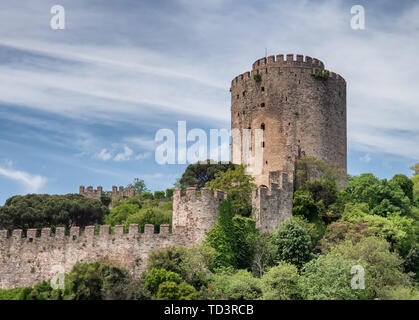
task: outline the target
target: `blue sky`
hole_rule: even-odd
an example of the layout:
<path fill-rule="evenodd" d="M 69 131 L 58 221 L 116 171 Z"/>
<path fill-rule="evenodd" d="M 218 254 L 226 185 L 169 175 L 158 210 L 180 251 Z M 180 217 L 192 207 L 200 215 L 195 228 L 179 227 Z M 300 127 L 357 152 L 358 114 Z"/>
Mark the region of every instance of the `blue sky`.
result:
<path fill-rule="evenodd" d="M 164 189 L 171 186 L 184 170 L 186 165 L 158 165 L 154 159 L 155 133 L 160 128 L 176 129 L 178 120 L 186 120 L 188 129 L 230 128 L 230 82 L 237 75 L 249 70 L 253 61 L 263 56 L 267 47 L 268 54 L 291 53 L 308 55 L 322 60 L 328 69 L 340 74 L 347 80 L 348 138 L 348 173 L 372 172 L 380 177 L 390 178 L 396 173 L 410 174 L 409 167 L 419 161 L 419 63 L 419 3 L 414 1 L 288 1 L 202 0 L 140 1 L 23 0 L 0 2 L 0 204 L 13 194 L 40 193 L 77 193 L 79 185 L 102 185 L 106 191 L 113 185 L 126 185 L 136 177 L 144 179 L 151 190 Z M 350 29 L 350 7 L 362 3 L 366 12 L 366 30 Z M 65 8 L 66 30 L 50 29 L 50 8 L 57 3 Z"/>

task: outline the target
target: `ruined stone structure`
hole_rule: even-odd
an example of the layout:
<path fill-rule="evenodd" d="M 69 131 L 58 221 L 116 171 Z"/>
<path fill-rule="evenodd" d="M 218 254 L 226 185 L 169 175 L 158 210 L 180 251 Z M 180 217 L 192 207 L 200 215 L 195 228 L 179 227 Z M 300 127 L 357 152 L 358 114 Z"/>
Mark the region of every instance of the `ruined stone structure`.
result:
<path fill-rule="evenodd" d="M 122 186 L 120 186 L 118 191 L 117 186 L 113 186 L 111 191 L 103 191 L 103 190 L 102 186 L 98 186 L 97 189 L 93 189 L 93 187 L 89 185 L 86 189 L 85 186 L 80 186 L 79 193 L 81 195 L 86 196 L 86 197 L 95 199 L 100 200 L 103 192 L 107 193 L 108 196 L 113 200 L 118 200 L 136 196 L 135 195 L 133 186 L 132 188 L 126 189 Z"/>
<path fill-rule="evenodd" d="M 38 281 L 51 279 L 56 273 L 52 267 L 61 265 L 68 273 L 74 264 L 81 261 L 88 262 L 98 261 L 105 258 L 125 268 L 135 276 L 139 276 L 146 265 L 149 252 L 158 249 L 181 245 L 189 246 L 202 240 L 207 232 L 216 221 L 219 203 L 226 196 L 221 192 L 213 192 L 208 189 L 202 189 L 198 195 L 196 188 L 189 188 L 184 195 L 179 188 L 175 191 L 172 227 L 172 232 L 169 232 L 169 225 L 160 225 L 160 234 L 154 234 L 154 225 L 146 225 L 143 233 L 139 233 L 138 225 L 130 225 L 128 233 L 124 233 L 124 225 L 115 226 L 112 233 L 110 227 L 105 225 L 98 227 L 100 231 L 96 235 L 94 226 L 88 226 L 81 230 L 78 226 L 66 231 L 63 227 L 56 227 L 55 234 L 51 234 L 51 228 L 43 228 L 39 234 L 39 230 L 29 229 L 25 234 L 20 230 L 15 230 L 10 234 L 5 230 L 0 230 L 0 288 L 11 288 L 21 286 L 32 286 Z"/>
<path fill-rule="evenodd" d="M 324 63 L 312 57 L 299 55 L 287 54 L 284 61 L 284 55 L 271 56 L 257 60 L 253 65 L 251 72 L 246 72 L 233 79 L 231 86 L 231 129 L 242 133 L 237 138 L 232 134 L 231 155 L 234 162 L 246 165 L 254 177 L 258 187 L 252 199 L 257 223 L 263 232 L 275 230 L 284 219 L 291 216 L 293 191 L 291 185 L 294 180 L 296 159 L 304 155 L 315 157 L 334 164 L 344 172 L 340 184 L 343 184 L 346 174 L 347 152 L 346 115 L 346 82 L 340 75 L 330 72 L 328 77 L 315 76 L 316 72 L 324 72 Z M 246 144 L 244 132 L 250 131 L 250 143 Z M 249 163 L 246 153 L 255 159 L 254 163 Z M 258 139 L 255 128 L 264 135 Z M 257 165 L 261 170 L 254 170 Z"/>
<path fill-rule="evenodd" d="M 251 133 L 250 151 L 242 148 L 249 148 L 245 143 L 235 144 L 237 137 L 232 137 L 232 160 L 239 154 L 238 163 L 247 164 L 243 155 L 248 151 L 254 156 L 260 146 L 263 151 L 260 172 L 252 171 L 258 188 L 252 192 L 252 202 L 257 228 L 263 233 L 276 230 L 280 224 L 292 215 L 293 185 L 296 159 L 303 155 L 309 155 L 337 164 L 346 174 L 346 83 L 342 77 L 330 71 L 329 78 L 313 76 L 316 71 L 324 70 L 324 65 L 321 61 L 300 55 L 287 55 L 285 61 L 283 54 L 257 60 L 253 65 L 252 71 L 236 77 L 232 82 L 231 128 L 240 131 L 250 129 Z M 39 281 L 51 279 L 53 266 L 60 265 L 68 273 L 74 264 L 79 261 L 92 262 L 106 258 L 123 266 L 135 276 L 139 276 L 146 265 L 148 255 L 152 250 L 180 245 L 188 246 L 201 241 L 216 221 L 219 203 L 227 195 L 204 188 L 198 191 L 190 187 L 184 195 L 179 188 L 174 192 L 173 203 L 172 233 L 167 225 L 160 226 L 160 234 L 154 234 L 154 225 L 146 225 L 144 233 L 139 233 L 138 225 L 129 225 L 129 232 L 125 234 L 123 226 L 115 226 L 112 233 L 109 226 L 101 226 L 97 235 L 93 225 L 81 230 L 75 226 L 68 230 L 57 228 L 53 236 L 49 228 L 42 229 L 40 238 L 37 230 L 31 229 L 24 234 L 21 230 L 14 230 L 11 235 L 6 231 L 0 231 L 0 288 L 11 288 L 19 286 L 30 286 Z M 134 190 L 114 187 L 108 193 L 112 200 L 134 197 Z M 103 188 L 81 187 L 79 193 L 87 197 L 100 199 Z M 254 137 L 255 128 L 263 130 L 263 139 L 259 141 Z"/>

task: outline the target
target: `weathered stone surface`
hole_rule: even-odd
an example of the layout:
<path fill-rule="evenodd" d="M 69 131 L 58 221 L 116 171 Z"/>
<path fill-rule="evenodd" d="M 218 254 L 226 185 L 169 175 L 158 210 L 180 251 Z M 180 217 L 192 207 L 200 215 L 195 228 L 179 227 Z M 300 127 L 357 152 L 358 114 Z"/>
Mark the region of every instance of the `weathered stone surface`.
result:
<path fill-rule="evenodd" d="M 270 182 L 279 183 L 270 179 L 270 172 L 283 172 L 288 174 L 289 180 L 293 181 L 296 158 L 303 155 L 310 155 L 326 161 L 335 163 L 346 172 L 347 153 L 346 124 L 346 82 L 341 76 L 332 72 L 327 80 L 311 76 L 316 70 L 324 70 L 324 65 L 321 61 L 300 55 L 295 56 L 289 53 L 284 61 L 284 55 L 271 56 L 257 60 L 253 65 L 251 72 L 247 72 L 236 77 L 231 83 L 231 129 L 252 129 L 251 153 L 254 157 L 255 149 L 254 130 L 264 128 L 263 139 L 264 144 L 263 153 L 263 164 L 262 173 L 254 175 L 256 185 L 270 187 Z M 233 140 L 231 153 L 234 160 L 234 153 L 241 151 L 241 163 L 243 163 L 244 150 L 234 150 L 235 144 Z M 261 81 L 257 82 L 254 78 L 255 73 L 261 75 Z"/>
<path fill-rule="evenodd" d="M 169 234 L 169 225 L 161 225 L 159 234 L 154 234 L 154 225 L 146 225 L 143 233 L 139 233 L 138 225 L 129 225 L 129 232 L 125 234 L 123 226 L 114 226 L 114 233 L 110 234 L 110 226 L 100 226 L 99 234 L 95 236 L 95 226 L 86 226 L 82 233 L 79 227 L 72 227 L 67 236 L 63 227 L 58 227 L 55 235 L 51 236 L 51 228 L 42 228 L 41 237 L 37 237 L 37 230 L 30 228 L 24 238 L 22 230 L 14 230 L 9 238 L 6 230 L 0 230 L 0 288 L 11 288 L 21 286 L 31 286 L 42 280 L 47 280 L 53 278 L 52 267 L 60 264 L 68 273 L 76 262 L 92 262 L 101 260 L 105 258 L 125 268 L 137 278 L 146 266 L 148 254 L 154 250 L 174 246 L 189 246 L 202 240 L 206 233 L 212 226 L 216 220 L 219 204 L 225 194 L 221 193 L 216 195 L 208 189 L 201 190 L 199 195 L 193 188 L 189 190 L 184 195 L 179 188 L 174 195 L 173 232 Z"/>

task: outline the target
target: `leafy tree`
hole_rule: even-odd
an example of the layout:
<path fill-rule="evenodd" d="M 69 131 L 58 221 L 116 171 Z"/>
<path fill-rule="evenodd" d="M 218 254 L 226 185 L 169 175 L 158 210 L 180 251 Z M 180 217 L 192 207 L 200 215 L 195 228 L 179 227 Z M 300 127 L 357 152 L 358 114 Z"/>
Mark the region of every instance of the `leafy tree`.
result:
<path fill-rule="evenodd" d="M 148 259 L 146 270 L 149 272 L 154 268 L 174 272 L 180 275 L 181 279 L 192 285 L 198 289 L 207 283 L 206 277 L 210 274 L 207 266 L 212 264 L 215 253 L 214 249 L 206 245 L 199 245 L 197 244 L 189 248 L 180 246 L 178 247 L 172 247 L 156 250 L 150 253 Z"/>
<path fill-rule="evenodd" d="M 380 180 L 371 174 L 363 174 L 358 177 L 351 177 L 345 188 L 345 191 L 348 201 L 355 203 L 367 203 L 369 208 L 373 214 L 377 214 L 385 217 L 389 214 L 396 212 L 399 212 L 406 216 L 411 212 L 410 207 L 410 201 L 408 196 L 406 196 L 403 190 L 400 186 L 397 177 L 395 180 L 387 181 L 386 179 Z"/>
<path fill-rule="evenodd" d="M 159 300 L 197 300 L 197 293 L 194 287 L 190 285 L 185 282 L 178 284 L 175 282 L 170 281 L 166 281 L 159 285 L 158 291 L 156 297 Z"/>
<path fill-rule="evenodd" d="M 299 282 L 299 285 L 303 299 L 312 300 L 352 300 L 361 299 L 363 296 L 363 290 L 353 290 L 350 285 L 353 275 L 349 272 L 353 266 L 358 264 L 357 260 L 348 258 L 338 253 L 333 252 L 325 255 L 321 255 L 316 259 L 314 259 L 304 265 Z"/>
<path fill-rule="evenodd" d="M 396 174 L 390 181 L 390 182 L 394 182 L 398 184 L 403 191 L 406 197 L 407 196 L 412 202 L 413 200 L 413 188 L 414 184 L 413 181 L 409 179 L 406 175 L 400 174 Z"/>
<path fill-rule="evenodd" d="M 156 200 L 159 200 L 165 198 L 165 192 L 163 191 L 155 191 L 154 194 L 153 198 Z"/>
<path fill-rule="evenodd" d="M 140 207 L 136 204 L 123 203 L 123 204 L 117 206 L 112 209 L 109 214 L 105 216 L 105 223 L 113 226 L 123 224 L 125 223 L 128 217 L 134 214 L 140 210 Z"/>
<path fill-rule="evenodd" d="M 107 263 L 93 262 L 95 263 L 78 263 L 74 265 L 69 275 L 66 276 L 65 288 L 63 298 L 66 300 L 86 300 L 115 299 L 121 299 L 123 300 L 131 298 L 142 299 L 149 297 L 149 293 L 145 290 L 141 292 L 138 290 L 127 290 L 127 289 L 133 281 L 126 270 L 119 268 Z"/>
<path fill-rule="evenodd" d="M 103 222 L 104 216 L 110 211 L 99 200 L 91 199 L 78 194 L 56 195 L 34 194 L 30 194 L 25 196 L 15 196 L 8 199 L 3 207 L 0 207 L 0 229 L 21 229 L 49 227 L 54 228 L 57 226 L 65 226 L 68 228 L 74 225 L 82 227 L 89 225 L 99 224 Z"/>
<path fill-rule="evenodd" d="M 234 169 L 235 165 L 231 163 L 226 164 L 218 163 L 213 163 L 209 160 L 202 162 L 188 165 L 188 166 L 179 181 L 179 187 L 186 188 L 191 186 L 195 186 L 198 188 L 204 187 L 207 182 L 213 180 L 217 172 L 224 172 L 230 169 Z"/>
<path fill-rule="evenodd" d="M 105 206 L 109 206 L 109 205 L 112 201 L 112 200 L 108 193 L 106 192 L 102 192 L 100 200 L 103 205 Z"/>
<path fill-rule="evenodd" d="M 328 226 L 326 236 L 322 239 L 322 243 L 321 248 L 322 252 L 326 252 L 330 251 L 333 247 L 342 242 L 348 240 L 355 242 L 359 242 L 362 238 L 367 237 L 374 234 L 369 230 L 368 225 L 360 221 L 356 223 L 352 224 L 346 221 L 340 220 L 333 223 Z"/>
<path fill-rule="evenodd" d="M 154 199 L 154 195 L 150 192 L 143 192 L 141 195 L 141 199 L 144 200 L 149 199 L 147 200 L 152 200 Z"/>
<path fill-rule="evenodd" d="M 382 239 L 374 237 L 367 237 L 358 242 L 346 241 L 338 245 L 332 249 L 332 253 L 336 253 L 341 255 L 347 259 L 358 262 L 356 264 L 364 267 L 365 271 L 365 293 L 367 298 L 373 299 L 377 298 L 380 299 L 385 298 L 387 290 L 391 287 L 411 287 L 411 280 L 409 275 L 403 273 L 403 261 L 398 254 L 390 251 L 390 244 L 386 241 Z"/>
<path fill-rule="evenodd" d="M 274 263 L 277 251 L 277 246 L 273 243 L 272 234 L 262 234 L 257 237 L 255 242 L 254 249 L 254 255 L 252 265 L 252 270 L 254 275 L 260 278 L 262 277 L 264 273 L 270 266 L 274 266 Z"/>
<path fill-rule="evenodd" d="M 366 224 L 369 231 L 374 235 L 384 238 L 391 244 L 394 249 L 407 253 L 412 243 L 417 239 L 414 234 L 417 231 L 414 229 L 416 225 L 413 219 L 402 216 L 398 213 L 394 213 L 385 217 L 373 214 L 371 214 L 368 208 L 368 205 L 364 203 L 358 204 L 348 204 L 345 209 L 342 219 L 353 224 L 360 223 Z"/>
<path fill-rule="evenodd" d="M 217 217 L 217 224 L 207 233 L 206 240 L 207 243 L 216 250 L 216 256 L 214 260 L 214 266 L 219 267 L 236 266 L 236 251 L 237 253 L 236 241 L 234 233 L 234 229 L 232 207 L 232 202 L 230 198 L 222 200 L 219 206 L 219 213 Z"/>
<path fill-rule="evenodd" d="M 298 269 L 294 265 L 281 261 L 280 261 L 277 266 L 270 268 L 269 271 L 264 274 L 261 281 L 262 285 L 263 295 L 263 300 L 295 300 L 300 298 L 299 280 L 299 276 Z"/>
<path fill-rule="evenodd" d="M 419 246 L 416 242 L 411 248 L 406 258 L 404 265 L 406 271 L 414 273 L 416 281 L 419 281 Z"/>
<path fill-rule="evenodd" d="M 206 241 L 211 247 L 215 249 L 216 254 L 212 268 L 226 267 L 230 266 L 236 268 L 250 268 L 252 263 L 254 252 L 254 248 L 258 233 L 253 219 L 237 216 L 233 217 L 232 210 L 232 202 L 229 197 L 220 203 L 219 209 L 218 222 L 207 234 Z"/>
<path fill-rule="evenodd" d="M 165 197 L 167 198 L 171 198 L 173 197 L 174 189 L 172 188 L 167 188 L 166 191 Z"/>
<path fill-rule="evenodd" d="M 138 179 L 140 178 L 135 178 L 133 182 L 127 185 L 126 189 L 134 188 L 134 193 L 137 195 L 141 195 L 145 192 L 149 191 L 145 184 L 144 180 Z"/>
<path fill-rule="evenodd" d="M 206 186 L 212 190 L 220 190 L 225 192 L 232 198 L 233 212 L 235 215 L 250 216 L 252 211 L 251 198 L 252 191 L 256 186 L 253 182 L 254 178 L 250 175 L 246 174 L 244 166 L 237 166 L 233 169 L 228 169 L 225 171 L 220 171 L 216 173 L 214 179 L 206 183 Z"/>
<path fill-rule="evenodd" d="M 141 232 L 144 232 L 144 228 L 145 224 L 153 224 L 155 228 L 155 232 L 159 232 L 160 228 L 160 225 L 165 224 L 169 224 L 170 227 L 172 223 L 172 211 L 163 209 L 159 207 L 152 208 L 145 208 L 134 213 L 128 216 L 124 224 L 128 227 L 129 224 L 138 224 Z"/>
<path fill-rule="evenodd" d="M 180 276 L 176 273 L 171 271 L 167 271 L 164 269 L 160 269 L 152 268 L 150 272 L 146 273 L 144 276 L 144 282 L 147 288 L 154 294 L 156 294 L 158 290 L 160 285 L 165 282 L 172 282 L 176 284 L 179 284 L 181 280 Z"/>
<path fill-rule="evenodd" d="M 211 299 L 245 300 L 255 300 L 262 297 L 262 291 L 260 279 L 253 277 L 251 273 L 245 270 L 239 270 L 235 271 L 225 270 L 213 275 L 210 279 L 209 290 Z"/>
<path fill-rule="evenodd" d="M 311 240 L 308 233 L 298 222 L 291 218 L 284 221 L 273 235 L 273 243 L 277 246 L 276 261 L 282 260 L 290 263 L 300 268 L 311 259 Z"/>
<path fill-rule="evenodd" d="M 414 175 L 411 179 L 414 184 L 413 187 L 413 196 L 417 207 L 418 206 L 419 208 L 419 163 L 418 163 L 410 169 L 414 171 Z"/>

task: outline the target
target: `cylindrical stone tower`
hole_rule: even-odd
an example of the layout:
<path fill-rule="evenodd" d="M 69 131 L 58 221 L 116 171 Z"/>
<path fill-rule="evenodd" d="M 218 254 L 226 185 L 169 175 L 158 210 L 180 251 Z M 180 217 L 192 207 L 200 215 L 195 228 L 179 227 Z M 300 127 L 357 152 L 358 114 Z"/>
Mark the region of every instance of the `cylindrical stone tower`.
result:
<path fill-rule="evenodd" d="M 284 55 L 271 56 L 257 60 L 252 67 L 252 71 L 239 75 L 232 81 L 231 90 L 231 129 L 251 129 L 251 144 L 250 151 L 254 157 L 258 149 L 263 149 L 261 160 L 262 169 L 254 175 L 256 185 L 269 187 L 279 172 L 287 173 L 291 180 L 294 175 L 295 165 L 295 159 L 303 155 L 312 156 L 326 161 L 335 163 L 346 172 L 347 158 L 346 101 L 346 82 L 341 76 L 332 72 L 325 72 L 323 62 L 307 56 L 297 55 L 295 60 L 293 54 L 287 54 L 284 61 Z M 246 163 L 243 158 L 245 145 L 242 136 L 240 144 L 233 136 L 232 141 L 231 155 L 234 162 Z M 263 138 L 255 148 L 255 129 L 263 129 Z M 235 161 L 239 153 L 239 161 Z"/>

